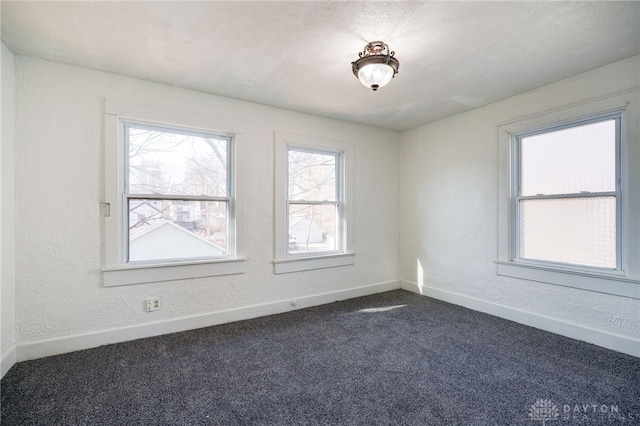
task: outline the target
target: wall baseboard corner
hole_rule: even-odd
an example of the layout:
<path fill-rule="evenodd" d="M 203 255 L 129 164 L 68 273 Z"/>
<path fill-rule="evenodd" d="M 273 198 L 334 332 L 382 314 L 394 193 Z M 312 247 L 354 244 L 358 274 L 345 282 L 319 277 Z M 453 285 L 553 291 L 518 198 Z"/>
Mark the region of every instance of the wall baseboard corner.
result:
<path fill-rule="evenodd" d="M 640 357 L 640 340 L 634 339 L 630 337 L 588 327 L 556 318 L 519 309 L 476 298 L 463 294 L 402 280 L 400 285 L 402 289 L 453 304 L 495 316 L 574 339 L 637 357 Z"/>
<path fill-rule="evenodd" d="M 16 362 L 16 345 L 12 345 L 5 353 L 3 353 L 0 359 L 0 380 L 7 373 Z"/>

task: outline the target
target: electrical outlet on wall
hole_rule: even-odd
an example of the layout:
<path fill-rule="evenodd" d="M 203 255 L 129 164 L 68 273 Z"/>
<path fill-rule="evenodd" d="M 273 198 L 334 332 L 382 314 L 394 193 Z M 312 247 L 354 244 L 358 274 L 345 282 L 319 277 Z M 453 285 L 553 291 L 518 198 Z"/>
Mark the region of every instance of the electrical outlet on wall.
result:
<path fill-rule="evenodd" d="M 162 305 L 162 298 L 159 296 L 153 296 L 155 297 L 150 297 L 146 299 L 145 308 L 146 308 L 146 312 L 150 312 L 160 310 Z"/>

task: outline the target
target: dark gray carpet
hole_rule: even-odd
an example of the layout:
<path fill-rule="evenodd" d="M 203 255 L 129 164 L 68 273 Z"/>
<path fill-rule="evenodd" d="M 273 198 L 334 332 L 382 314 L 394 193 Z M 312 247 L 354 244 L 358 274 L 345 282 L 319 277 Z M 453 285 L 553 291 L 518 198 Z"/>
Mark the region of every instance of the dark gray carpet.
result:
<path fill-rule="evenodd" d="M 119 344 L 16 364 L 1 381 L 1 426 L 29 424 L 58 425 L 196 425 L 200 424 L 313 425 L 543 425 L 596 425 L 640 424 L 640 359 L 601 348 L 407 292 L 396 291 L 263 318 Z M 538 400 L 549 400 L 545 405 L 533 406 Z"/>

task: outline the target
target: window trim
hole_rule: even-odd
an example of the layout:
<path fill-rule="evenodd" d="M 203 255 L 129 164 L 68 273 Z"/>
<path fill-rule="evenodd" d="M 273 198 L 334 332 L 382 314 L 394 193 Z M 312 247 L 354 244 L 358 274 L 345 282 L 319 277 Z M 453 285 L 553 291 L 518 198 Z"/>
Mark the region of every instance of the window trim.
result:
<path fill-rule="evenodd" d="M 635 90 L 610 97 L 583 103 L 504 123 L 498 125 L 499 180 L 498 185 L 498 250 L 496 264 L 496 275 L 506 276 L 640 299 L 640 224 L 630 218 L 640 217 L 640 170 L 632 164 L 640 164 L 639 92 Z M 619 187 L 617 216 L 619 221 L 617 262 L 620 266 L 615 270 L 517 258 L 517 222 L 515 200 L 518 178 L 514 161 L 518 160 L 514 138 L 537 130 L 558 127 L 613 115 L 620 111 L 620 146 L 617 153 Z"/>
<path fill-rule="evenodd" d="M 354 233 L 353 184 L 351 180 L 353 176 L 353 156 L 354 151 L 353 144 L 346 142 L 279 131 L 274 131 L 275 181 L 274 259 L 274 273 L 278 274 L 350 265 L 354 263 Z M 321 252 L 314 254 L 305 253 L 290 255 L 288 249 L 288 181 L 288 158 L 289 148 L 334 154 L 340 153 L 341 159 L 341 181 L 335 183 L 341 186 L 342 204 L 342 215 L 339 226 L 341 230 L 339 251 Z"/>
<path fill-rule="evenodd" d="M 245 259 L 239 255 L 239 242 L 243 241 L 242 221 L 238 219 L 243 207 L 239 199 L 241 189 L 236 152 L 238 142 L 242 139 L 242 133 L 233 121 L 219 117 L 212 118 L 206 114 L 141 105 L 107 99 L 105 103 L 105 197 L 101 205 L 105 224 L 104 231 L 105 251 L 103 267 L 103 283 L 105 287 L 245 273 Z M 231 137 L 230 149 L 231 159 L 229 164 L 230 180 L 228 184 L 231 191 L 229 209 L 230 230 L 227 256 L 208 259 L 188 259 L 172 261 L 125 262 L 123 259 L 125 240 L 128 236 L 124 229 L 126 196 L 123 192 L 126 166 L 124 139 L 125 122 L 176 129 L 196 133 L 200 132 L 227 135 Z M 221 131 L 211 127 L 211 123 L 231 129 L 231 131 Z"/>

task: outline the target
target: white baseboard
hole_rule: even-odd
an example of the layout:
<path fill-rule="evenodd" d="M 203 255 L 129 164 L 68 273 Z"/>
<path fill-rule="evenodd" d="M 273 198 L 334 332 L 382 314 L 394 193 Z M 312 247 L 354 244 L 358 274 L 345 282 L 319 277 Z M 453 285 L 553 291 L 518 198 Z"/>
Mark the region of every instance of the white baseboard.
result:
<path fill-rule="evenodd" d="M 221 311 L 155 322 L 62 337 L 19 344 L 14 352 L 14 362 L 18 362 L 92 348 L 107 344 L 116 343 L 194 329 L 270 315 L 282 313 L 290 311 L 383 292 L 392 290 L 400 289 L 400 281 L 390 281 L 361 287 L 297 298 L 293 297 L 285 300 Z"/>
<path fill-rule="evenodd" d="M 458 293 L 405 281 L 400 281 L 402 289 L 492 315 L 503 318 L 522 324 L 554 333 L 634 356 L 640 357 L 640 340 L 592 328 L 551 317 L 495 303 Z"/>
<path fill-rule="evenodd" d="M 12 345 L 5 353 L 3 353 L 0 359 L 0 380 L 7 373 L 16 362 L 16 345 Z"/>

